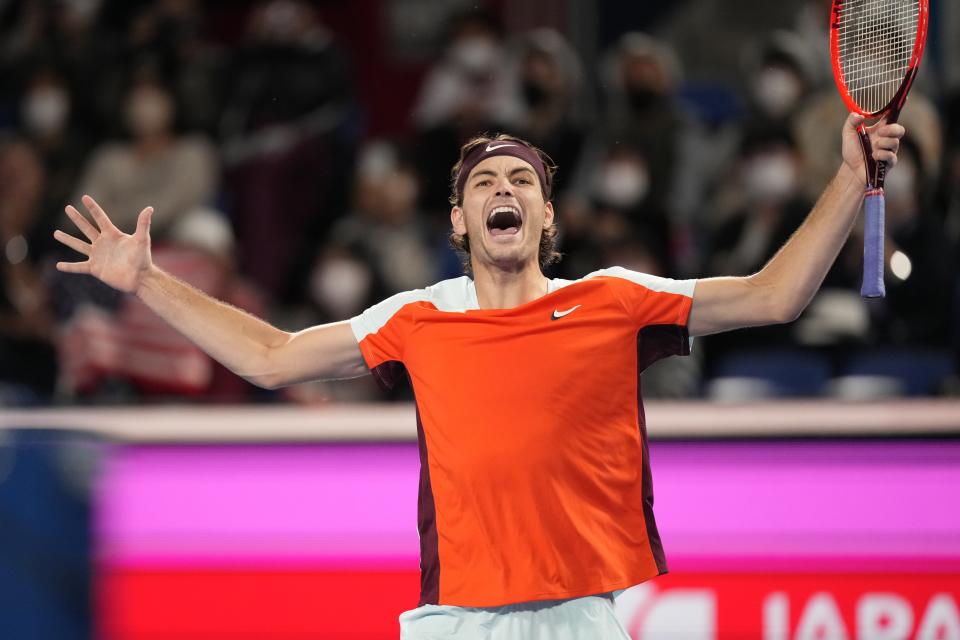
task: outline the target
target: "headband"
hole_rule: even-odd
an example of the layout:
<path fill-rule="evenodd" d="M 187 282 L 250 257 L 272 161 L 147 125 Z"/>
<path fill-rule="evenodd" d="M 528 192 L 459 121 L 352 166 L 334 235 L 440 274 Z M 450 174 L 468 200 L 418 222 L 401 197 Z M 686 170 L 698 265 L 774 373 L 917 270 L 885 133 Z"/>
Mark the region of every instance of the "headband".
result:
<path fill-rule="evenodd" d="M 478 145 L 470 151 L 463 161 L 455 183 L 456 195 L 458 202 L 462 202 L 464 186 L 471 172 L 481 161 L 494 156 L 512 156 L 524 161 L 532 166 L 539 179 L 544 198 L 547 199 L 548 188 L 547 175 L 542 161 L 538 153 L 533 149 L 522 143 L 503 140 L 491 140 L 485 145 Z"/>

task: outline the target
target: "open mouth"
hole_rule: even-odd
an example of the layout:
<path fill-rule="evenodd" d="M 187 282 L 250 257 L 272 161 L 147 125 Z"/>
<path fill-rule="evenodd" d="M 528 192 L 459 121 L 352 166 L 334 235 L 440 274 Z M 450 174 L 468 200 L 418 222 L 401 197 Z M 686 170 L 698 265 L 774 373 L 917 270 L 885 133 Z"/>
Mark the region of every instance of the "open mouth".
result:
<path fill-rule="evenodd" d="M 510 206 L 498 206 L 492 210 L 488 216 L 487 223 L 488 232 L 493 236 L 513 235 L 518 233 L 522 225 L 522 219 L 519 211 L 516 207 Z"/>

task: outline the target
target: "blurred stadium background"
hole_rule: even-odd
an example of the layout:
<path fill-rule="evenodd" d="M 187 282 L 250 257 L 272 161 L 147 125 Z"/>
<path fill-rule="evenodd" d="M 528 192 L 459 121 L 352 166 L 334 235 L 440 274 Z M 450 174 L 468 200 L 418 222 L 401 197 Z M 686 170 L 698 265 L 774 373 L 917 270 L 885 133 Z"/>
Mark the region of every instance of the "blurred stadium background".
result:
<path fill-rule="evenodd" d="M 0 639 L 396 638 L 398 613 L 417 604 L 416 432 L 409 388 L 386 396 L 369 378 L 268 391 L 249 386 L 206 357 L 141 305 L 87 278 L 57 274 L 53 262 L 76 259 L 50 237 L 54 228 L 70 228 L 61 208 L 90 192 L 123 229 L 146 204 L 154 205 L 154 258 L 163 267 L 206 291 L 289 329 L 350 317 L 386 296 L 460 274 L 459 259 L 447 245 L 449 172 L 462 141 L 480 131 L 509 131 L 542 146 L 560 166 L 556 195 L 564 258 L 548 275 L 573 278 L 610 264 L 673 277 L 746 274 L 760 267 L 799 223 L 838 164 L 843 105 L 832 84 L 827 53 L 827 0 L 638 2 L 406 0 L 0 0 Z M 661 362 L 644 374 L 658 517 L 672 573 L 624 594 L 617 606 L 634 638 L 960 638 L 960 253 L 960 3 L 931 0 L 931 31 L 922 71 L 902 117 L 909 134 L 887 186 L 887 290 L 882 301 L 859 298 L 861 240 L 856 231 L 811 307 L 793 324 L 698 339 L 692 357 Z"/>

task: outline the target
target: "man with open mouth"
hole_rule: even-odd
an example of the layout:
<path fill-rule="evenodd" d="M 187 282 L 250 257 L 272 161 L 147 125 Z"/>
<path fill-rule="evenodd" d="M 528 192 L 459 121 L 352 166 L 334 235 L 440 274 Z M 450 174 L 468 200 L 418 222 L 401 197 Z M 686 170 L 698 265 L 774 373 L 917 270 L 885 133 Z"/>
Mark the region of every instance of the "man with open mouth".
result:
<path fill-rule="evenodd" d="M 642 370 L 661 357 L 688 354 L 692 337 L 744 327 L 792 321 L 811 300 L 854 224 L 861 200 L 864 165 L 856 129 L 863 119 L 852 115 L 843 127 L 843 164 L 806 221 L 762 270 L 748 277 L 670 280 L 611 266 L 573 281 L 547 278 L 542 269 L 558 258 L 551 188 L 555 167 L 546 155 L 523 140 L 506 135 L 476 138 L 464 145 L 452 176 L 451 241 L 465 256 L 466 275 L 422 289 L 400 293 L 347 320 L 288 333 L 209 297 L 158 269 L 151 261 L 149 231 L 152 208 L 143 209 L 134 234 L 121 233 L 91 197 L 82 199 L 95 224 L 70 205 L 66 211 L 87 241 L 56 231 L 56 238 L 89 258 L 84 262 L 57 264 L 61 271 L 92 274 L 117 289 L 133 293 L 213 357 L 253 383 L 272 388 L 307 380 L 356 377 L 370 372 L 388 388 L 407 376 L 414 390 L 421 465 L 418 518 L 421 552 L 421 592 L 418 606 L 400 615 L 401 639 L 629 638 L 614 612 L 613 599 L 618 592 L 668 571 L 653 513 L 653 494 L 639 381 Z M 875 158 L 894 165 L 903 127 L 881 123 L 869 128 Z"/>

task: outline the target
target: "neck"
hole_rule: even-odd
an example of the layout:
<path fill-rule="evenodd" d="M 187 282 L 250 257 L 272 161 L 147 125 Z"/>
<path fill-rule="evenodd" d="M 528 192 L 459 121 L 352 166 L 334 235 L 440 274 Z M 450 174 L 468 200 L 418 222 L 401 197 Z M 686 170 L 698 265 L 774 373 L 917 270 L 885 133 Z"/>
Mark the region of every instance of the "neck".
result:
<path fill-rule="evenodd" d="M 548 281 L 535 261 L 515 270 L 500 268 L 492 265 L 478 264 L 474 260 L 473 269 L 475 286 L 480 309 L 505 309 L 512 308 L 539 298 L 547 293 Z"/>

